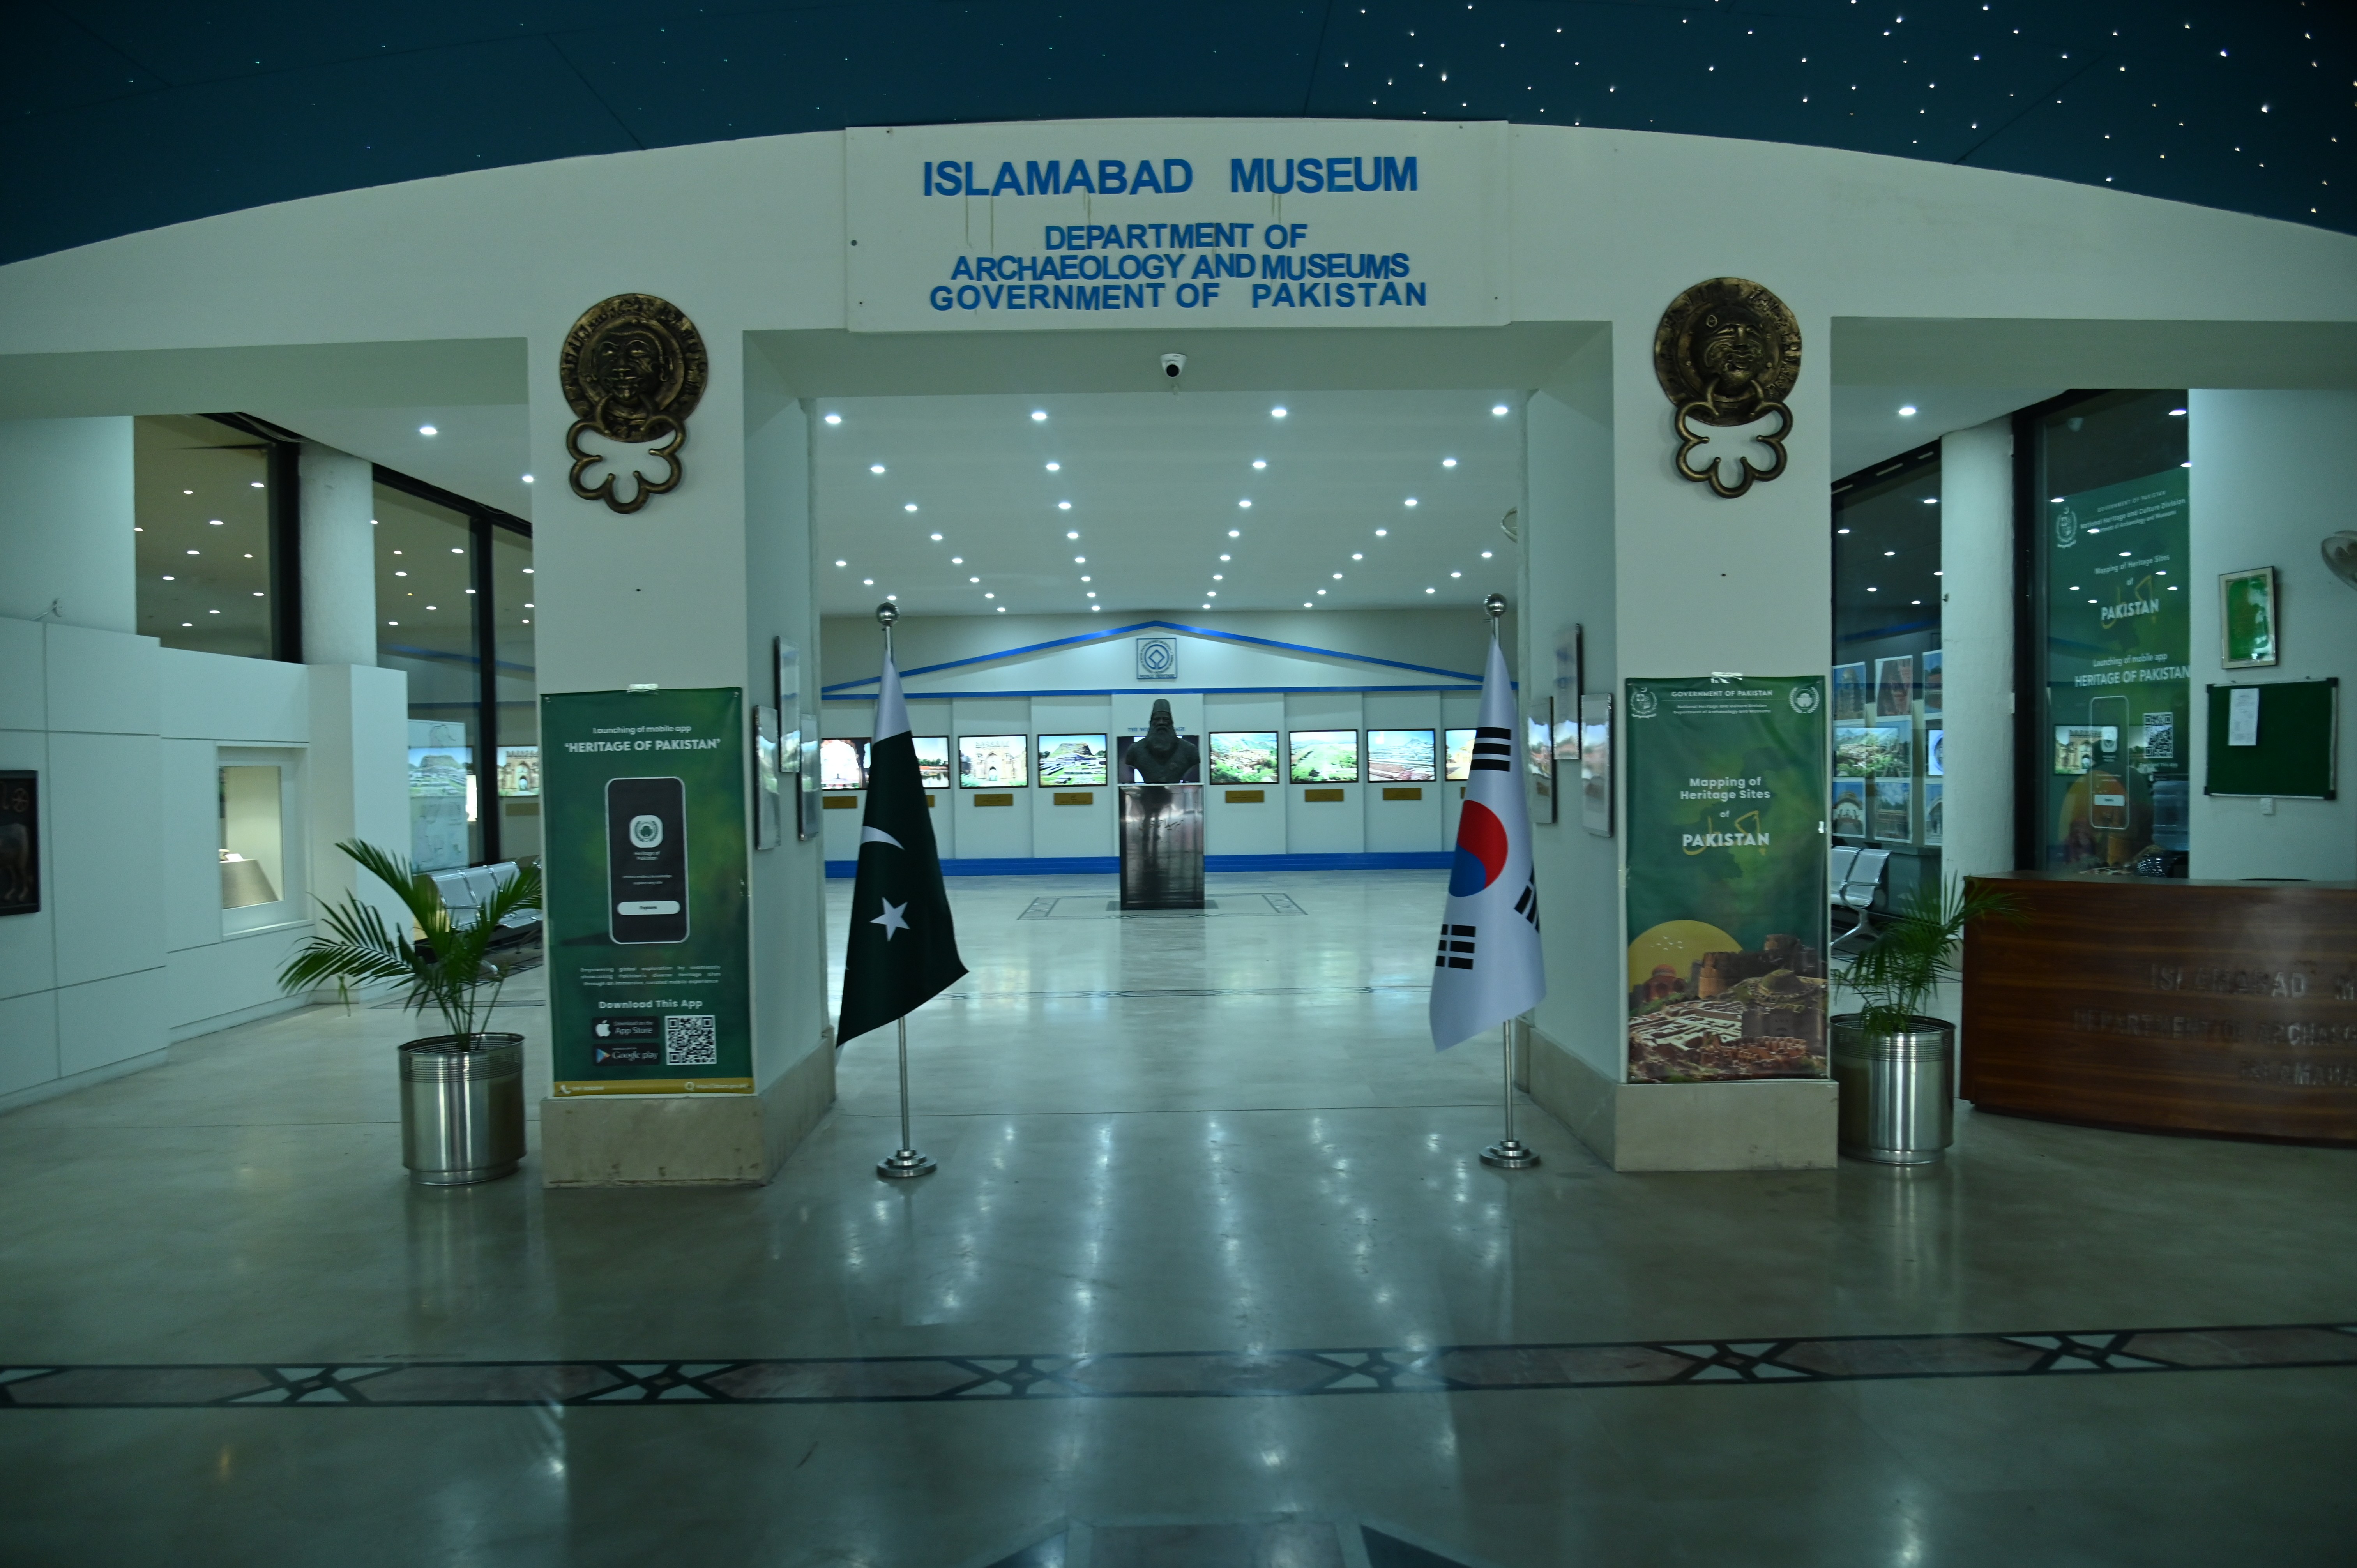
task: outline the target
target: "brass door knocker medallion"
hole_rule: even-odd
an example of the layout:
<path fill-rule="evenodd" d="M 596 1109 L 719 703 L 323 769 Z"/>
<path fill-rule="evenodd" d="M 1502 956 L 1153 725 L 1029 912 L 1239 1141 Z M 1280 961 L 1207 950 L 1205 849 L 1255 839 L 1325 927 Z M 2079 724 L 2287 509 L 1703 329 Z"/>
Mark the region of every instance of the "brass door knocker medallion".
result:
<path fill-rule="evenodd" d="M 694 324 L 677 307 L 655 296 L 631 294 L 611 296 L 585 312 L 567 335 L 561 355 L 560 378 L 565 399 L 577 416 L 566 437 L 572 489 L 584 499 L 601 499 L 616 513 L 640 510 L 651 497 L 677 488 L 684 470 L 679 453 L 686 439 L 686 422 L 706 388 L 709 368 L 705 349 Z M 635 467 L 629 471 L 637 487 L 628 500 L 617 498 L 617 474 L 608 472 L 593 486 L 583 482 L 587 471 L 609 460 L 608 455 L 582 449 L 581 436 L 591 430 L 610 441 L 637 446 L 658 442 L 646 456 L 663 460 L 663 478 L 655 480 Z"/>
<path fill-rule="evenodd" d="M 1742 495 L 1756 482 L 1773 480 L 1783 472 L 1788 459 L 1784 443 L 1792 427 L 1792 413 L 1784 401 L 1796 382 L 1803 344 L 1796 318 L 1780 298 L 1756 282 L 1720 277 L 1699 284 L 1682 293 L 1666 310 L 1657 329 L 1653 354 L 1657 379 L 1675 411 L 1674 425 L 1680 441 L 1675 467 L 1684 479 L 1707 484 L 1717 496 L 1730 499 Z M 1695 424 L 1722 429 L 1747 425 L 1772 415 L 1779 422 L 1773 434 L 1751 437 L 1772 451 L 1773 458 L 1764 468 L 1747 456 L 1735 457 L 1739 476 L 1731 482 L 1723 478 L 1724 456 L 1697 467 L 1691 457 L 1712 436 L 1693 427 Z"/>

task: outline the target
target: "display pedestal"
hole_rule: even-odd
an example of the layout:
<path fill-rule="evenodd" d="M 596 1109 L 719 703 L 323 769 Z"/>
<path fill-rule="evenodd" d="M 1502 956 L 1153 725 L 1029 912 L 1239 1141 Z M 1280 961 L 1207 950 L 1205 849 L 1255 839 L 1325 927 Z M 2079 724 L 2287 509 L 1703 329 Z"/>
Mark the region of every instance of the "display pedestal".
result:
<path fill-rule="evenodd" d="M 1204 906 L 1203 835 L 1203 787 L 1199 784 L 1125 784 L 1120 786 L 1120 906 L 1122 909 L 1202 909 Z"/>

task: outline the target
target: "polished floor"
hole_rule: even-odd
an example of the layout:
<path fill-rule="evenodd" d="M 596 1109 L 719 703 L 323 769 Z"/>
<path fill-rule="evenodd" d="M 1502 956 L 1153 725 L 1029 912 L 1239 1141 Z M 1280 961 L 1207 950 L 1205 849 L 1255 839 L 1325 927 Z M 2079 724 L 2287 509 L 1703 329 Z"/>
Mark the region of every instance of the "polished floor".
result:
<path fill-rule="evenodd" d="M 1114 918 L 1109 877 L 953 880 L 969 977 L 911 1024 L 918 1142 L 942 1167 L 918 1184 L 878 1183 L 872 1162 L 897 1141 L 889 1033 L 849 1044 L 837 1109 L 765 1189 L 546 1192 L 533 1177 L 441 1193 L 402 1181 L 388 1047 L 414 1032 L 397 1010 L 311 1008 L 183 1045 L 167 1066 L 0 1118 L 0 1563 L 454 1564 L 1300 1565 L 1796 1565 L 2346 1563 L 2357 1528 L 2357 1155 L 2106 1133 L 1964 1114 L 1953 1159 L 1934 1170 L 1618 1176 L 1526 1107 L 1540 1169 L 1500 1174 L 1475 1158 L 1499 1124 L 1493 1045 L 1430 1052 L 1423 1010 L 1437 875 L 1340 874 L 1213 877 L 1211 914 Z M 512 992 L 544 1088 L 535 984 Z"/>

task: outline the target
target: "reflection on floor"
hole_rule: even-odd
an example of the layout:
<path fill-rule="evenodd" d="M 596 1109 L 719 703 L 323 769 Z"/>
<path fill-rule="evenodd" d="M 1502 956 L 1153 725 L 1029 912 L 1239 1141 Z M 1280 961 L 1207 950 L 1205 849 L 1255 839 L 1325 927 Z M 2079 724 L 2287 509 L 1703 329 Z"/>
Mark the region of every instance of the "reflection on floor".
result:
<path fill-rule="evenodd" d="M 1547 1163 L 1515 1174 L 1478 1164 L 1496 1128 L 1494 1040 L 1435 1056 L 1423 1028 L 1437 873 L 1211 877 L 1223 909 L 1280 895 L 1305 918 L 1022 918 L 1039 897 L 1103 912 L 1112 877 L 953 880 L 968 977 L 911 1021 L 918 1141 L 943 1167 L 920 1184 L 882 1185 L 871 1170 L 898 1136 L 890 1032 L 847 1043 L 837 1109 L 765 1189 L 547 1192 L 532 1178 L 440 1192 L 401 1180 L 390 1047 L 414 1032 L 399 1012 L 313 1008 L 176 1047 L 169 1065 L 0 1118 L 0 1563 L 963 1565 L 1572 1564 L 2343 1563 L 2352 1520 L 2344 1459 L 2357 1440 L 2357 1164 L 2348 1153 L 2112 1133 L 1964 1114 L 1954 1159 L 1934 1169 L 1618 1176 L 1534 1112 L 1521 1126 Z M 525 975 L 498 1023 L 525 1034 L 535 1094 L 547 1083 L 544 993 Z"/>

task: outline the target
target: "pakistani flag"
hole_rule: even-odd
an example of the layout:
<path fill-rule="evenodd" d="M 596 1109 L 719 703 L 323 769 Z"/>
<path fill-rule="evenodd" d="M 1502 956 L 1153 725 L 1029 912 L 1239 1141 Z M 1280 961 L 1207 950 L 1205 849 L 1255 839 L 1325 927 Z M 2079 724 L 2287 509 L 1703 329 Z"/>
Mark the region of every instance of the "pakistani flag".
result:
<path fill-rule="evenodd" d="M 839 1044 L 905 1016 L 967 972 L 959 952 L 898 671 L 888 654 L 883 666 L 869 759 L 869 785 L 857 862 L 837 1040 Z"/>
<path fill-rule="evenodd" d="M 1545 994 L 1529 818 L 1517 756 L 1514 699 L 1501 650 L 1493 639 L 1486 674 L 1436 959 L 1428 1014 L 1436 1049 L 1445 1049 L 1534 1007 Z"/>

